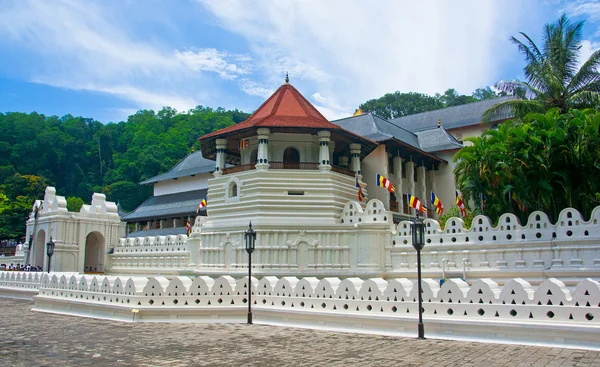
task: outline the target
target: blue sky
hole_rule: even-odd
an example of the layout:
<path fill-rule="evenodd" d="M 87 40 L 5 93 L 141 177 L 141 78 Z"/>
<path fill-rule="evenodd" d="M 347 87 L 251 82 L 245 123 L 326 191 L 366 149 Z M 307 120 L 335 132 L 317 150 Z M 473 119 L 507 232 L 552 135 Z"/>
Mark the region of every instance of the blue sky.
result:
<path fill-rule="evenodd" d="M 600 2 L 588 0 L 571 1 L 471 0 L 452 2 L 379 1 L 375 3 L 353 0 L 254 1 L 248 0 L 96 0 L 2 0 L 0 4 L 0 112 L 17 111 L 63 116 L 68 113 L 93 118 L 102 122 L 119 121 L 140 109 L 159 109 L 167 104 L 182 112 L 197 105 L 254 111 L 283 81 L 287 70 L 292 83 L 327 117 L 333 119 L 350 115 L 361 102 L 398 90 L 433 94 L 453 87 L 465 95 L 477 88 L 522 76 L 523 58 L 508 38 L 523 30 L 540 45 L 543 24 L 556 20 L 564 11 L 574 20 L 585 20 L 582 55 L 588 56 L 600 47 Z"/>

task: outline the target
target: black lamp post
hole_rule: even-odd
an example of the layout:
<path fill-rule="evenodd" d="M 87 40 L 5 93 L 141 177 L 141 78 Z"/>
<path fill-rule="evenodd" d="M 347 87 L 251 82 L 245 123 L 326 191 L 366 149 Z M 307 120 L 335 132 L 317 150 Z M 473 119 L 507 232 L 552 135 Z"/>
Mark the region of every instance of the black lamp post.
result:
<path fill-rule="evenodd" d="M 248 272 L 248 316 L 247 323 L 252 325 L 252 308 L 251 310 L 252 301 L 251 292 L 252 294 L 251 283 L 251 269 L 252 263 L 251 261 L 252 253 L 255 249 L 256 233 L 252 228 L 251 221 L 248 229 L 245 233 L 245 244 L 249 259 Z"/>
<path fill-rule="evenodd" d="M 425 226 L 423 220 L 419 218 L 418 212 L 416 218 L 411 224 L 412 234 L 412 246 L 416 249 L 417 253 L 418 286 L 418 313 L 419 317 L 418 326 L 418 339 L 425 339 L 424 334 L 424 328 L 422 318 L 422 299 L 421 276 L 421 250 L 424 246 L 424 238 Z"/>
<path fill-rule="evenodd" d="M 53 256 L 55 247 L 55 243 L 52 241 L 52 237 L 50 237 L 50 241 L 48 243 L 47 241 L 47 246 L 46 251 L 47 249 L 48 263 L 48 273 L 50 273 L 51 257 Z"/>

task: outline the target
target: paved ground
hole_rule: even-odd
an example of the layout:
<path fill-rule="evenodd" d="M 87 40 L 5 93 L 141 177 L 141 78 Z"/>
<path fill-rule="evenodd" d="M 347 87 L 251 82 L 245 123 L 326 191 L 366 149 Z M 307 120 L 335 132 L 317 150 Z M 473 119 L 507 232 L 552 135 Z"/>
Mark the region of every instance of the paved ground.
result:
<path fill-rule="evenodd" d="M 344 333 L 255 325 L 207 324 L 123 323 L 31 312 L 32 302 L 0 298 L 0 366 L 230 366 L 474 366 L 600 366 L 600 352 L 508 345 L 432 340 L 423 340 Z"/>

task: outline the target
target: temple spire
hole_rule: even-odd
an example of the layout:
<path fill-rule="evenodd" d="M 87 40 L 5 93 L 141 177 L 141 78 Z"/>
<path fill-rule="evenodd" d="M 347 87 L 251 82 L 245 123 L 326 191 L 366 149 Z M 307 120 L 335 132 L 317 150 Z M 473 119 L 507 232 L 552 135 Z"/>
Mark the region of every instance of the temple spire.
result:
<path fill-rule="evenodd" d="M 285 83 L 288 84 L 289 84 L 289 77 L 287 72 L 286 73 Z"/>

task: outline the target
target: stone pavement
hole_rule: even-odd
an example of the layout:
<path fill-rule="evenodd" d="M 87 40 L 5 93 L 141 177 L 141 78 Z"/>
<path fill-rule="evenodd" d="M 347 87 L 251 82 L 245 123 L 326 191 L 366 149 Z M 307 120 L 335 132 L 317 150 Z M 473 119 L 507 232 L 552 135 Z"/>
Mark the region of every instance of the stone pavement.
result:
<path fill-rule="evenodd" d="M 229 366 L 481 366 L 600 366 L 600 352 L 565 349 L 438 340 L 426 340 L 345 333 L 257 325 L 229 324 L 137 323 L 126 323 L 31 312 L 32 302 L 0 298 L 0 331 L 0 366 Z"/>

